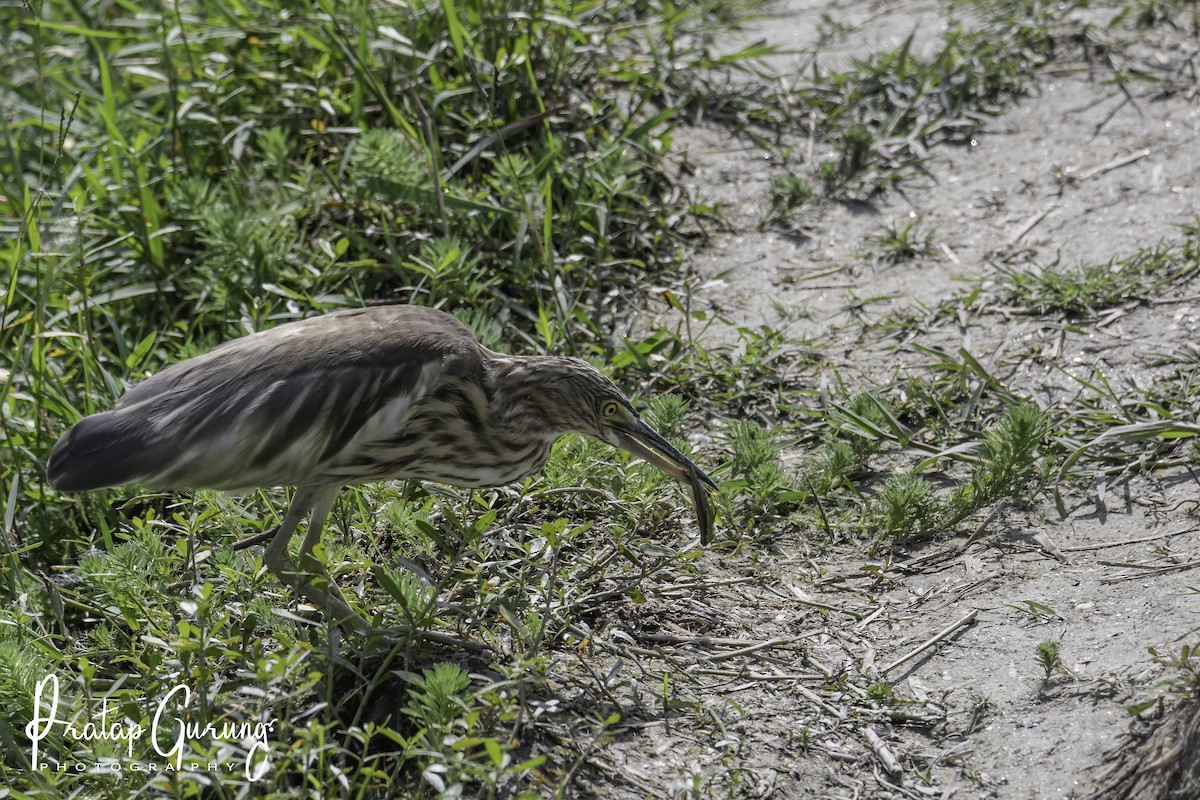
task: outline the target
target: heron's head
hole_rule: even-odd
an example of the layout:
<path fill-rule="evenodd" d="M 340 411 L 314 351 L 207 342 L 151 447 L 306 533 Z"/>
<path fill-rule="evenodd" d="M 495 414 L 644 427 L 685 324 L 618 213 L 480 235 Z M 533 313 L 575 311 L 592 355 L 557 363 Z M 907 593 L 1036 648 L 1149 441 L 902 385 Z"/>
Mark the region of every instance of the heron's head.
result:
<path fill-rule="evenodd" d="M 541 362 L 544 369 L 536 403 L 547 427 L 558 433 L 583 433 L 638 456 L 690 488 L 697 510 L 703 538 L 706 542 L 712 525 L 708 494 L 717 487 L 704 472 L 643 420 L 621 391 L 605 376 L 587 363 L 577 359 L 553 358 Z"/>

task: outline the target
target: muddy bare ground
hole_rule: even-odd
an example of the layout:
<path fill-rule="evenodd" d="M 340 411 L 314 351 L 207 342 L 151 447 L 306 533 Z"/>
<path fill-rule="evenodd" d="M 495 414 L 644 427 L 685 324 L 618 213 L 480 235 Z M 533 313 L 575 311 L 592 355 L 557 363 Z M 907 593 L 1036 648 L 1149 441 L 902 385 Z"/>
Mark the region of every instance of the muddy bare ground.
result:
<path fill-rule="evenodd" d="M 860 545 L 830 545 L 821 531 L 791 531 L 729 557 L 715 550 L 699 556 L 707 590 L 649 587 L 646 605 L 629 608 L 609 639 L 631 657 L 614 667 L 612 686 L 668 713 L 644 721 L 595 750 L 597 792 L 612 796 L 1086 798 L 1101 790 L 1131 722 L 1129 705 L 1155 697 L 1165 670 L 1148 651 L 1175 654 L 1200 631 L 1200 571 L 1185 568 L 1200 558 L 1196 476 L 1186 463 L 1114 488 L 1079 480 L 1066 487 L 1063 516 L 1049 496 L 968 521 L 955 537 L 872 559 Z M 1087 393 L 1074 378 L 1091 378 L 1096 368 L 1119 386 L 1148 387 L 1170 369 L 1152 366 L 1156 356 L 1195 348 L 1200 320 L 1200 286 L 1182 286 L 1086 323 L 1066 325 L 1062 318 L 967 310 L 893 338 L 869 331 L 888 313 L 933 307 L 998 269 L 1106 261 L 1179 236 L 1179 226 L 1196 222 L 1200 185 L 1200 106 L 1192 92 L 1125 94 L 1104 73 L 1066 47 L 1039 74 L 1034 91 L 988 122 L 972 145 L 932 151 L 925 175 L 856 208 L 830 203 L 798 212 L 786 226 L 758 227 L 769 206 L 768 178 L 793 168 L 719 126 L 702 124 L 676 132 L 690 192 L 721 203 L 732 228 L 695 255 L 694 267 L 705 279 L 692 301 L 750 327 L 768 324 L 816 341 L 825 361 L 802 376 L 816 389 L 835 370 L 854 388 L 866 388 L 923 364 L 909 344 L 955 353 L 961 348 L 990 365 L 1007 386 L 1049 409 L 1066 407 Z M 935 2 L 818 3 L 793 0 L 748 23 L 726 46 L 764 39 L 798 51 L 771 59 L 780 74 L 809 57 L 824 12 L 845 26 L 820 52 L 832 61 L 895 45 L 918 29 L 917 45 L 960 18 Z M 891 266 L 864 256 L 888 221 L 913 222 L 934 234 L 928 255 Z M 1156 28 L 1131 53 L 1151 64 L 1185 59 L 1198 46 L 1194 30 Z M 1065 670 L 1047 676 L 1034 655 L 1039 642 L 1058 640 Z M 871 712 L 867 686 L 890 682 L 902 703 Z M 1100 24 L 1114 15 L 1115 5 L 1074 12 Z M 956 623 L 961 625 L 932 648 L 901 659 Z M 665 666 L 677 667 L 670 688 L 663 685 Z"/>

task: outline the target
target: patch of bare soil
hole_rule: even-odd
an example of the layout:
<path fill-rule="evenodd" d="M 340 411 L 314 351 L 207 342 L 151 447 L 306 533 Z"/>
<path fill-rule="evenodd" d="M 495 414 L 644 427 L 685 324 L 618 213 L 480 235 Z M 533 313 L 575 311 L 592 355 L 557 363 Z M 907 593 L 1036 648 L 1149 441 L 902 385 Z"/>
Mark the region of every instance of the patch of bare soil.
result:
<path fill-rule="evenodd" d="M 1196 717 L 1176 719 L 1163 739 L 1138 752 L 1128 706 L 1154 697 L 1165 670 L 1149 652 L 1176 653 L 1200 631 L 1198 486 L 1190 464 L 1113 485 L 1071 486 L 1061 514 L 1050 497 L 967 522 L 958 536 L 879 559 L 811 530 L 738 556 L 704 555 L 705 587 L 632 609 L 616 629 L 640 665 L 617 664 L 612 684 L 667 713 L 597 750 L 594 766 L 622 781 L 630 796 L 1070 798 L 1140 796 L 1200 797 L 1194 778 L 1168 777 L 1162 793 L 1144 794 L 1169 765 L 1196 761 L 1171 746 L 1195 741 Z M 904 343 L 871 332 L 870 324 L 895 311 L 930 308 L 1004 267 L 1103 262 L 1176 237 L 1200 208 L 1200 107 L 1191 90 L 1166 94 L 1113 84 L 1113 68 L 1084 60 L 1082 46 L 1064 49 L 1038 75 L 1035 91 L 989 122 L 970 145 L 931 151 L 926 173 L 867 203 L 822 205 L 796 213 L 789 226 L 758 227 L 770 205 L 768 180 L 789 168 L 720 126 L 702 124 L 678 133 L 693 193 L 721 203 L 733 227 L 695 256 L 695 268 L 708 278 L 693 300 L 751 328 L 766 324 L 821 341 L 827 367 L 808 376 L 816 389 L 834 369 L 862 389 L 904 370 L 908 342 L 954 354 L 961 348 L 993 366 L 1007 386 L 1052 409 L 1074 401 L 1098 368 L 1115 384 L 1146 388 L 1170 369 L 1153 366 L 1155 356 L 1194 348 L 1200 328 L 1200 293 L 1186 285 L 1079 325 L 1055 316 L 966 311 L 905 334 Z M 843 27 L 821 43 L 821 58 L 844 58 L 897 44 L 917 29 L 916 47 L 958 19 L 934 2 L 791 1 L 749 24 L 727 47 L 763 39 L 794 49 L 795 65 L 807 64 L 825 14 Z M 933 246 L 925 256 L 893 265 L 864 256 L 889 220 L 931 230 Z M 1159 27 L 1124 55 L 1156 68 L 1185 65 L 1198 46 L 1194 32 Z M 1035 656 L 1040 642 L 1059 641 L 1062 668 L 1047 673 Z M 871 700 L 872 685 L 886 680 L 901 701 L 882 714 Z M 1117 9 L 1096 6 L 1076 13 L 1102 23 Z M 668 687 L 654 663 L 681 668 Z M 788 76 L 788 56 L 776 56 L 771 66 Z M 702 720 L 700 726 L 673 727 L 672 718 Z M 794 152 L 805 153 L 804 131 L 796 131 Z"/>

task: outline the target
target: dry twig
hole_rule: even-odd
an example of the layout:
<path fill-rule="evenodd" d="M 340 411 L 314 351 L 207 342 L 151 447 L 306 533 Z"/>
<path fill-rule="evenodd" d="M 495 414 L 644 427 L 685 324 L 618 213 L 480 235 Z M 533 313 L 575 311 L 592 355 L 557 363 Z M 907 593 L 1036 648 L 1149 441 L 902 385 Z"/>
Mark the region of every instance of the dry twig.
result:
<path fill-rule="evenodd" d="M 896 775 L 902 772 L 902 766 L 890 749 L 874 729 L 869 726 L 863 729 L 864 736 L 872 750 L 879 759 L 887 772 L 892 775 Z"/>
<path fill-rule="evenodd" d="M 936 644 L 952 635 L 960 629 L 973 623 L 979 613 L 977 609 L 973 609 L 967 615 L 938 632 L 936 635 L 902 657 L 881 668 L 880 675 L 882 676 L 919 655 Z"/>

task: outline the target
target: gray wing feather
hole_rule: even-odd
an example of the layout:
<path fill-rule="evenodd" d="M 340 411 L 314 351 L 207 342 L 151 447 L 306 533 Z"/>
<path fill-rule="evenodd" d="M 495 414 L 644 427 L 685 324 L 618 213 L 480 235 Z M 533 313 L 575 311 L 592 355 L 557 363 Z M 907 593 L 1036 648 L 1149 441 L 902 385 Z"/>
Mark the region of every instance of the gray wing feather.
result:
<path fill-rule="evenodd" d="M 286 325 L 224 344 L 209 353 L 170 367 L 129 390 L 111 411 L 84 419 L 61 439 L 52 453 L 48 471 L 54 487 L 69 490 L 135 483 L 157 488 L 243 489 L 256 486 L 299 485 L 320 481 L 323 466 L 367 440 L 402 428 L 412 406 L 446 373 L 465 375 L 482 370 L 481 349 L 468 330 L 443 312 L 412 306 L 394 306 L 333 313 Z"/>

